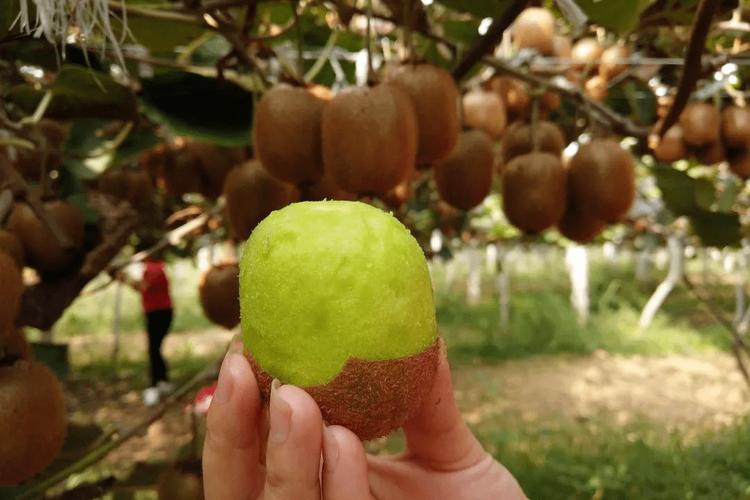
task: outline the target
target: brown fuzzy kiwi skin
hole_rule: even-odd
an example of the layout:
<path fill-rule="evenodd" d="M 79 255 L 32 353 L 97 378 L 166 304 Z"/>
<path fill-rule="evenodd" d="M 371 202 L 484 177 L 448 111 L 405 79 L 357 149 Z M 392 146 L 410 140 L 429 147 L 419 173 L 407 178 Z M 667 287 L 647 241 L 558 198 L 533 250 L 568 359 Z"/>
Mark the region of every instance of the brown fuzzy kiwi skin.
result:
<path fill-rule="evenodd" d="M 443 69 L 427 63 L 417 64 L 408 63 L 389 69 L 386 73 L 386 81 L 399 86 L 407 93 L 413 102 L 417 120 L 418 136 L 417 163 L 430 163 L 444 158 L 451 153 L 457 142 L 460 129 L 458 107 L 459 92 L 455 82 L 450 73 Z"/>
<path fill-rule="evenodd" d="M 635 197 L 635 169 L 633 157 L 629 152 L 621 148 L 618 142 L 612 139 L 594 139 L 590 143 L 582 145 L 570 161 L 568 173 L 569 193 L 584 211 L 593 214 L 608 222 L 617 221 L 627 213 Z"/>
<path fill-rule="evenodd" d="M 413 104 L 407 93 L 393 84 L 384 83 L 371 88 L 361 87 L 351 88 L 337 95 L 324 109 L 322 124 L 322 139 L 324 168 L 332 177 L 337 185 L 349 192 L 368 195 L 377 195 L 386 193 L 405 179 L 415 164 L 417 151 L 417 119 Z"/>
<path fill-rule="evenodd" d="M 594 37 L 584 37 L 574 43 L 571 50 L 571 59 L 573 60 L 575 69 L 581 70 L 587 67 L 594 69 L 596 68 L 604 50 L 604 49 Z"/>
<path fill-rule="evenodd" d="M 22 275 L 13 258 L 7 253 L 0 251 L 0 332 L 4 331 L 12 327 L 15 322 L 19 309 L 24 288 Z"/>
<path fill-rule="evenodd" d="M 494 154 L 492 141 L 482 130 L 469 130 L 461 133 L 458 144 L 453 152 L 445 159 L 433 165 L 433 173 L 437 190 L 443 200 L 452 206 L 464 210 L 469 210 L 480 204 L 489 193 L 491 189 L 494 170 Z"/>
<path fill-rule="evenodd" d="M 750 109 L 746 107 L 732 106 L 728 106 L 722 111 L 721 118 L 721 127 L 722 137 L 727 147 L 732 148 L 750 148 Z"/>
<path fill-rule="evenodd" d="M 687 106 L 680 116 L 679 122 L 682 128 L 684 140 L 687 145 L 694 147 L 702 147 L 716 142 L 720 140 L 721 115 L 717 107 L 711 104 L 705 103 L 692 103 Z"/>
<path fill-rule="evenodd" d="M 321 123 L 323 111 L 327 102 L 303 87 L 294 87 L 284 83 L 275 85 L 263 94 L 256 107 L 253 132 L 253 144 L 257 157 L 269 173 L 283 181 L 294 184 L 311 183 L 320 179 L 323 175 L 323 164 L 321 146 Z"/>
<path fill-rule="evenodd" d="M 14 357 L 25 360 L 33 360 L 33 354 L 23 329 L 10 327 L 4 332 L 0 329 L 0 357 L 2 356 L 3 350 L 5 355 Z"/>
<path fill-rule="evenodd" d="M 512 37 L 515 47 L 520 48 L 534 49 L 539 53 L 543 55 L 553 55 L 555 47 L 554 43 L 555 29 L 555 21 L 553 16 L 548 10 L 537 7 L 529 7 L 520 13 L 513 24 L 511 30 Z"/>
<path fill-rule="evenodd" d="M 653 152 L 656 159 L 661 162 L 671 163 L 688 157 L 689 152 L 684 142 L 682 129 L 679 124 L 675 124 L 666 132 Z"/>
<path fill-rule="evenodd" d="M 224 263 L 213 266 L 203 274 L 199 284 L 199 298 L 204 313 L 209 320 L 227 329 L 233 329 L 240 322 L 239 295 L 239 266 L 235 263 Z"/>
<path fill-rule="evenodd" d="M 235 167 L 225 178 L 224 193 L 226 200 L 226 212 L 232 237 L 237 240 L 246 240 L 257 224 L 273 211 L 299 200 L 299 192 L 293 185 L 285 183 L 268 174 L 258 160 L 252 160 Z"/>
<path fill-rule="evenodd" d="M 742 179 L 746 179 L 750 178 L 750 150 L 738 150 L 730 152 L 729 156 L 729 169 L 735 174 Z"/>
<path fill-rule="evenodd" d="M 572 54 L 572 43 L 569 37 L 562 35 L 555 35 L 553 38 L 553 50 L 555 57 L 563 59 L 570 59 Z"/>
<path fill-rule="evenodd" d="M 82 249 L 84 242 L 84 219 L 79 209 L 70 203 L 62 200 L 55 200 L 44 203 L 44 207 L 48 214 L 73 243 L 73 247 L 69 249 L 63 248 L 52 233 L 36 215 L 26 203 L 16 203 L 14 207 L 8 222 L 8 229 L 18 237 L 24 246 L 28 265 L 42 272 L 53 272 L 62 270 L 73 263 Z"/>
<path fill-rule="evenodd" d="M 439 339 L 422 352 L 398 359 L 373 361 L 354 358 L 350 358 L 336 377 L 327 384 L 302 388 L 310 394 L 318 405 L 325 421 L 330 425 L 341 425 L 351 430 L 362 440 L 366 441 L 385 436 L 402 425 L 417 413 L 425 397 L 432 389 L 440 354 Z M 247 350 L 245 354 L 253 368 L 263 397 L 268 401 L 274 376 L 264 371 Z"/>
<path fill-rule="evenodd" d="M 0 228 L 0 252 L 4 252 L 11 256 L 19 269 L 23 269 L 25 262 L 25 252 L 22 244 L 19 238 L 11 232 Z"/>
<path fill-rule="evenodd" d="M 566 172 L 559 156 L 544 152 L 534 152 L 518 156 L 504 166 L 502 176 L 503 209 L 508 220 L 515 226 L 525 232 L 534 234 L 556 225 L 562 217 L 566 206 Z"/>
<path fill-rule="evenodd" d="M 0 366 L 0 486 L 18 484 L 31 478 L 48 466 L 60 452 L 65 438 L 67 422 L 63 390 L 61 384 L 47 367 L 39 363 L 21 360 L 11 365 Z"/>
<path fill-rule="evenodd" d="M 628 64 L 619 61 L 628 59 L 630 56 L 630 50 L 625 45 L 617 44 L 605 49 L 602 53 L 599 68 L 599 75 L 607 81 L 610 81 L 618 76 L 627 69 Z"/>
<path fill-rule="evenodd" d="M 507 116 L 505 106 L 502 99 L 494 92 L 485 90 L 480 88 L 470 90 L 462 97 L 463 120 L 465 126 L 482 130 L 488 134 L 494 139 L 500 138 L 505 130 L 507 123 Z"/>
<path fill-rule="evenodd" d="M 608 81 L 600 75 L 595 75 L 585 81 L 584 90 L 587 95 L 597 102 L 601 102 L 605 101 L 608 95 Z"/>
<path fill-rule="evenodd" d="M 401 207 L 410 200 L 413 195 L 413 188 L 411 178 L 407 178 L 385 194 L 380 196 L 381 201 L 390 208 L 395 210 Z"/>
<path fill-rule="evenodd" d="M 697 160 L 704 165 L 714 165 L 723 162 L 726 158 L 726 151 L 721 141 L 717 141 L 698 148 L 693 148 L 693 152 Z"/>
<path fill-rule="evenodd" d="M 171 149 L 164 153 L 162 166 L 164 183 L 167 192 L 171 197 L 178 198 L 185 194 L 192 193 L 199 193 L 202 189 L 202 168 L 200 160 L 194 153 L 188 142 L 173 150 Z"/>
<path fill-rule="evenodd" d="M 246 157 L 242 148 L 236 147 L 223 147 L 212 143 L 201 141 L 189 141 L 186 145 L 187 149 L 198 160 L 200 180 L 199 192 L 209 199 L 216 199 L 221 195 L 226 177 L 233 167 L 245 161 Z"/>
<path fill-rule="evenodd" d="M 533 151 L 532 134 L 532 128 L 530 124 L 526 122 L 514 122 L 508 129 L 502 140 L 501 150 L 502 158 L 505 163 L 509 162 L 517 156 L 529 153 Z M 566 145 L 564 135 L 560 128 L 552 122 L 546 121 L 539 121 L 534 130 L 539 151 L 547 152 L 559 157 Z"/>
<path fill-rule="evenodd" d="M 129 169 L 117 169 L 105 172 L 98 180 L 97 184 L 98 190 L 111 196 L 125 200 L 134 208 L 138 211 L 144 211 L 152 205 L 154 193 L 154 188 L 150 176 L 145 170 L 139 169 L 135 170 Z"/>
<path fill-rule="evenodd" d="M 525 85 L 522 81 L 508 76 L 494 76 L 485 84 L 485 88 L 496 93 L 502 100 L 509 115 L 516 117 L 524 116 L 527 112 L 530 104 L 530 98 Z"/>
<path fill-rule="evenodd" d="M 607 224 L 606 222 L 587 212 L 580 209 L 569 198 L 568 205 L 564 214 L 557 227 L 560 234 L 572 241 L 580 243 L 589 243 L 603 231 Z"/>
<path fill-rule="evenodd" d="M 15 163 L 16 169 L 26 178 L 38 181 L 41 174 L 42 163 L 46 161 L 46 168 L 47 172 L 59 168 L 62 162 L 62 157 L 61 153 L 68 133 L 67 128 L 64 124 L 50 119 L 42 119 L 37 125 L 37 131 L 46 139 L 48 151 L 45 153 L 40 150 L 31 151 L 24 149 L 17 149 L 17 159 Z"/>
<path fill-rule="evenodd" d="M 160 473 L 157 484 L 157 495 L 159 500 L 204 500 L 204 494 L 202 473 L 200 463 L 181 463 L 172 465 L 167 467 Z"/>

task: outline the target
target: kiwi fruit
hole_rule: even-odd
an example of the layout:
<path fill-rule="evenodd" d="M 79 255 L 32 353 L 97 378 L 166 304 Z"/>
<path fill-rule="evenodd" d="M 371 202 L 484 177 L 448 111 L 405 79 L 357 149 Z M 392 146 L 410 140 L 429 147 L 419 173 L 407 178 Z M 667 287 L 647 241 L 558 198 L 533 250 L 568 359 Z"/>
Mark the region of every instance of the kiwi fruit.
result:
<path fill-rule="evenodd" d="M 19 360 L 9 365 L 0 365 L 0 486 L 16 485 L 33 477 L 47 467 L 59 453 L 62 447 L 66 432 L 66 414 L 63 390 L 60 383 L 46 366 L 33 361 Z"/>
<path fill-rule="evenodd" d="M 225 179 L 231 169 L 245 161 L 246 156 L 242 147 L 226 147 L 203 141 L 189 141 L 186 146 L 198 160 L 200 180 L 199 192 L 209 199 L 216 199 L 222 193 Z"/>
<path fill-rule="evenodd" d="M 742 179 L 750 178 L 750 151 L 746 150 L 741 150 L 730 155 L 729 160 L 729 167 L 732 172 Z"/>
<path fill-rule="evenodd" d="M 570 59 L 572 55 L 572 43 L 569 37 L 562 35 L 555 35 L 553 38 L 553 53 L 555 57 L 562 59 Z"/>
<path fill-rule="evenodd" d="M 594 215 L 580 209 L 575 203 L 571 203 L 570 197 L 564 214 L 557 227 L 561 235 L 570 240 L 580 243 L 588 243 L 598 236 L 608 224 Z"/>
<path fill-rule="evenodd" d="M 750 148 L 750 109 L 744 107 L 732 106 L 728 106 L 721 112 L 721 135 L 727 147 L 734 148 Z"/>
<path fill-rule="evenodd" d="M 527 233 L 538 233 L 557 224 L 563 215 L 566 205 L 566 172 L 559 156 L 544 152 L 531 152 L 514 158 L 503 167 L 502 178 L 503 209 L 508 220 L 516 227 Z"/>
<path fill-rule="evenodd" d="M 505 130 L 507 122 L 506 110 L 503 101 L 496 93 L 479 88 L 476 88 L 469 91 L 464 95 L 462 100 L 464 125 L 468 127 L 482 130 L 495 139 L 499 138 Z"/>
<path fill-rule="evenodd" d="M 16 318 L 18 314 L 24 287 L 22 275 L 13 258 L 7 253 L 0 251 L 0 293 L 0 332 L 7 330 L 14 325 Z"/>
<path fill-rule="evenodd" d="M 543 116 L 546 116 L 551 113 L 558 110 L 561 105 L 561 99 L 560 95 L 556 92 L 552 91 L 546 91 L 540 98 L 540 110 Z"/>
<path fill-rule="evenodd" d="M 635 170 L 633 157 L 629 152 L 621 148 L 618 142 L 612 139 L 605 138 L 594 140 L 581 146 L 576 154 L 570 159 L 568 174 L 569 195 L 574 199 L 582 211 L 593 214 L 608 222 L 617 221 L 627 213 L 635 197 Z"/>
<path fill-rule="evenodd" d="M 485 85 L 486 90 L 492 91 L 499 95 L 505 105 L 508 114 L 515 116 L 524 116 L 529 108 L 530 98 L 526 86 L 522 81 L 512 77 L 504 76 L 493 76 Z"/>
<path fill-rule="evenodd" d="M 0 358 L 2 358 L 3 350 L 4 349 L 4 355 L 25 360 L 31 360 L 33 357 L 31 347 L 26 339 L 26 335 L 22 329 L 14 328 L 8 328 L 5 334 L 0 330 Z"/>
<path fill-rule="evenodd" d="M 575 69 L 582 70 L 586 68 L 596 68 L 603 53 L 604 49 L 594 37 L 584 37 L 574 43 L 571 50 L 571 57 Z"/>
<path fill-rule="evenodd" d="M 654 156 L 658 161 L 669 163 L 687 158 L 689 154 L 688 150 L 684 142 L 682 129 L 679 124 L 675 124 L 668 130 L 661 139 L 657 147 L 653 150 Z"/>
<path fill-rule="evenodd" d="M 714 165 L 723 162 L 726 158 L 726 152 L 724 146 L 721 141 L 717 141 L 698 148 L 693 148 L 693 152 L 696 159 L 703 165 Z"/>
<path fill-rule="evenodd" d="M 609 81 L 620 75 L 628 66 L 627 62 L 621 62 L 630 58 L 630 50 L 624 45 L 620 44 L 616 44 L 605 49 L 600 55 L 599 74 L 604 80 Z"/>
<path fill-rule="evenodd" d="M 418 138 L 417 163 L 430 163 L 446 157 L 454 148 L 458 140 L 459 129 L 458 101 L 459 93 L 454 80 L 449 72 L 436 66 L 424 63 L 418 64 L 407 63 L 393 68 L 386 72 L 386 80 L 402 88 L 409 96 L 413 102 L 417 120 Z"/>
<path fill-rule="evenodd" d="M 346 191 L 358 194 L 373 195 L 384 194 L 404 180 L 415 165 L 418 135 L 416 114 L 411 100 L 406 92 L 396 85 L 384 83 L 373 87 L 358 87 L 347 89 L 336 96 L 324 109 L 322 123 L 322 136 L 324 168 L 332 177 L 336 184 Z"/>
<path fill-rule="evenodd" d="M 209 320 L 227 329 L 233 329 L 240 322 L 239 299 L 239 266 L 235 263 L 224 263 L 213 266 L 202 275 L 199 285 L 199 298 L 204 313 Z"/>
<path fill-rule="evenodd" d="M 517 156 L 532 152 L 534 146 L 532 139 L 536 140 L 539 151 L 549 153 L 559 157 L 566 145 L 563 133 L 559 127 L 552 122 L 542 120 L 538 122 L 534 130 L 536 137 L 532 138 L 532 126 L 526 122 L 516 122 L 511 124 L 502 140 L 501 151 L 503 161 L 507 163 Z"/>
<path fill-rule="evenodd" d="M 44 203 L 45 210 L 72 242 L 73 247 L 69 249 L 63 248 L 53 234 L 26 203 L 15 203 L 8 222 L 8 229 L 16 235 L 23 245 L 28 265 L 41 272 L 52 272 L 62 270 L 73 263 L 83 248 L 84 240 L 84 222 L 83 215 L 77 207 L 66 201 L 56 200 Z"/>
<path fill-rule="evenodd" d="M 174 198 L 179 198 L 184 195 L 190 193 L 200 193 L 203 188 L 202 175 L 202 165 L 200 160 L 194 152 L 190 142 L 185 142 L 171 150 L 163 156 L 163 161 L 162 166 L 164 182 L 167 193 Z"/>
<path fill-rule="evenodd" d="M 204 491 L 201 465 L 199 461 L 188 461 L 179 463 L 166 467 L 159 475 L 157 486 L 157 495 L 159 500 L 204 500 Z"/>
<path fill-rule="evenodd" d="M 43 137 L 46 141 L 47 151 L 37 150 L 30 151 L 30 150 L 18 148 L 15 166 L 21 175 L 28 179 L 38 181 L 42 171 L 42 166 L 46 161 L 46 168 L 47 172 L 59 168 L 62 162 L 62 150 L 67 137 L 67 127 L 63 124 L 59 122 L 44 118 L 36 126 L 37 130 Z"/>
<path fill-rule="evenodd" d="M 0 228 L 0 252 L 4 252 L 12 257 L 18 269 L 22 269 L 25 264 L 25 254 L 23 246 L 21 242 L 17 236 L 11 232 Z"/>
<path fill-rule="evenodd" d="M 453 152 L 445 159 L 433 165 L 433 174 L 437 190 L 443 200 L 454 207 L 464 210 L 469 210 L 480 204 L 490 192 L 494 170 L 494 154 L 492 141 L 482 130 L 469 130 L 461 133 L 458 144 Z"/>
<path fill-rule="evenodd" d="M 711 104 L 705 103 L 691 103 L 685 108 L 680 117 L 679 122 L 683 131 L 683 137 L 686 144 L 693 147 L 700 147 L 709 145 L 720 140 L 721 120 L 721 116 L 717 107 Z"/>
<path fill-rule="evenodd" d="M 154 194 L 154 190 L 151 178 L 145 170 L 139 169 L 135 170 L 131 169 L 113 169 L 106 172 L 100 176 L 97 182 L 97 186 L 100 191 L 113 197 L 125 200 L 134 208 L 138 211 L 143 211 L 151 206 Z"/>
<path fill-rule="evenodd" d="M 297 189 L 292 185 L 283 182 L 272 176 L 263 168 L 258 160 L 251 160 L 236 167 L 227 175 L 224 187 L 224 194 L 226 198 L 226 211 L 231 233 L 235 239 L 244 240 L 248 237 L 258 223 L 270 213 L 287 205 L 297 200 L 299 196 Z"/>
<path fill-rule="evenodd" d="M 319 97 L 305 87 L 296 87 L 284 83 L 275 85 L 263 94 L 256 107 L 253 132 L 253 146 L 257 157 L 269 173 L 283 181 L 294 184 L 311 183 L 320 179 L 323 174 L 323 163 L 321 147 L 321 122 L 324 108 L 328 100 Z"/>
<path fill-rule="evenodd" d="M 519 49 L 532 49 L 543 55 L 553 55 L 555 48 L 554 40 L 555 34 L 555 20 L 553 15 L 546 9 L 537 7 L 530 7 L 523 10 L 518 16 L 512 25 L 511 32 L 512 39 L 515 47 Z"/>
<path fill-rule="evenodd" d="M 586 80 L 584 87 L 584 93 L 597 102 L 601 102 L 605 101 L 608 95 L 608 81 L 600 75 L 596 75 Z"/>
<path fill-rule="evenodd" d="M 317 402 L 327 423 L 346 426 L 365 441 L 386 435 L 413 416 L 432 387 L 439 354 L 435 308 L 429 272 L 422 249 L 408 230 L 392 215 L 367 204 L 347 201 L 298 202 L 273 213 L 260 223 L 246 243 L 240 264 L 240 302 L 242 335 L 248 357 L 254 368 L 263 395 L 267 398 L 273 378 L 306 389 Z"/>

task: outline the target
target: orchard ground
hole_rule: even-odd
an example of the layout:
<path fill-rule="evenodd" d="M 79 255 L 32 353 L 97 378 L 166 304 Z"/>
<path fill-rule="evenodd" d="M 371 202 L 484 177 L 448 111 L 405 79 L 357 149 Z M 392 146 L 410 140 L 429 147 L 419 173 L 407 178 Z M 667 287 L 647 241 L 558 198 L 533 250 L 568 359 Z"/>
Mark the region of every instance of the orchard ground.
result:
<path fill-rule="evenodd" d="M 432 265 L 441 332 L 448 344 L 459 404 L 467 420 L 486 447 L 515 474 L 531 498 L 665 498 L 750 498 L 750 429 L 747 418 L 750 396 L 729 351 L 729 335 L 686 290 L 679 288 L 668 299 L 651 329 L 638 330 L 639 312 L 666 270 L 655 269 L 646 284 L 634 280 L 632 253 L 605 260 L 597 250 L 591 250 L 591 318 L 581 327 L 568 301 L 569 287 L 561 250 L 554 250 L 508 264 L 511 291 L 509 324 L 501 328 L 493 275 L 483 270 L 481 298 L 473 306 L 466 303 L 466 268 L 462 258 L 456 259 L 452 272 L 440 263 Z M 121 346 L 117 364 L 112 364 L 112 324 L 115 290 L 110 288 L 95 295 L 80 297 L 56 328 L 55 339 L 71 344 L 72 372 L 67 387 L 72 421 L 77 424 L 97 424 L 107 429 L 130 425 L 146 414 L 139 393 L 147 384 L 146 346 L 136 294 L 122 289 Z M 176 309 L 175 329 L 165 344 L 174 379 L 183 380 L 219 358 L 234 333 L 215 329 L 202 316 L 195 294 L 198 273 L 187 260 L 170 266 Z M 168 462 L 190 438 L 190 421 L 179 406 L 145 433 L 117 450 L 94 470 L 70 479 L 69 485 L 108 473 L 125 475 L 139 462 Z M 703 271 L 701 261 L 693 260 L 688 267 L 692 277 L 732 317 L 735 276 L 723 272 L 718 262 Z M 369 444 L 372 451 L 397 451 L 403 442 L 401 434 Z M 148 491 L 136 498 L 155 498 Z"/>

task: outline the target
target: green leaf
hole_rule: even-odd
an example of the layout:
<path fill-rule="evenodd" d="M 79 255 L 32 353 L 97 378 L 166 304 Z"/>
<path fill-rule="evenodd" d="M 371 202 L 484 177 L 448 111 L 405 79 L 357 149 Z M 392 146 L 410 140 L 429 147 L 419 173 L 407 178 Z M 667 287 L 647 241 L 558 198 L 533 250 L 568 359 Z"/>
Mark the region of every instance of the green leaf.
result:
<path fill-rule="evenodd" d="M 703 211 L 699 211 L 689 216 L 693 232 L 700 238 L 702 243 L 707 246 L 721 247 L 730 246 L 739 246 L 741 241 L 741 227 L 739 216 L 735 213 L 722 213 Z"/>
<path fill-rule="evenodd" d="M 11 27 L 19 12 L 19 4 L 18 0 L 3 0 L 0 4 L 0 39 L 6 37 L 10 32 Z"/>
<path fill-rule="evenodd" d="M 129 32 L 133 41 L 148 48 L 153 53 L 174 53 L 176 48 L 187 45 L 207 31 L 199 25 L 179 21 L 148 18 L 129 15 L 127 23 Z M 113 21 L 113 31 L 118 34 L 122 32 L 122 23 Z"/>
<path fill-rule="evenodd" d="M 733 178 L 728 180 L 721 185 L 717 199 L 718 210 L 721 212 L 731 212 L 737 197 L 744 185 Z"/>
<path fill-rule="evenodd" d="M 716 192 L 714 184 L 708 179 L 704 178 L 694 179 L 695 183 L 694 184 L 696 202 L 699 207 L 705 210 L 710 210 L 716 198 Z"/>
<path fill-rule="evenodd" d="M 140 128 L 132 131 L 114 153 L 111 162 L 111 167 L 117 167 L 135 160 L 143 152 L 160 143 L 161 140 L 152 129 Z"/>
<path fill-rule="evenodd" d="M 142 81 L 141 99 L 147 114 L 151 119 L 170 128 L 173 133 L 195 137 L 222 145 L 233 146 L 249 144 L 253 112 L 253 95 L 234 83 L 180 71 L 171 71 Z"/>
<path fill-rule="evenodd" d="M 80 67 L 67 65 L 62 68 L 53 84 L 47 89 L 38 89 L 26 84 L 18 85 L 10 89 L 7 98 L 29 113 L 34 111 L 47 90 L 51 91 L 53 96 L 45 116 L 52 118 L 68 120 L 78 118 L 105 118 L 133 120 L 137 117 L 137 102 L 133 93 L 127 88 L 117 83 L 105 74 Z"/>
<path fill-rule="evenodd" d="M 619 33 L 625 33 L 634 29 L 638 22 L 640 15 L 650 4 L 650 0 L 576 0 L 577 5 L 584 11 L 591 21 L 604 27 L 615 31 Z"/>
<path fill-rule="evenodd" d="M 510 4 L 510 0 L 474 0 L 470 1 L 460 0 L 439 0 L 435 3 L 441 4 L 453 10 L 471 14 L 480 18 L 491 17 L 495 17 L 502 13 Z"/>
<path fill-rule="evenodd" d="M 677 216 L 689 214 L 699 209 L 696 197 L 696 180 L 691 177 L 684 172 L 671 168 L 657 167 L 653 169 L 657 184 L 662 194 L 662 198 L 669 209 Z"/>

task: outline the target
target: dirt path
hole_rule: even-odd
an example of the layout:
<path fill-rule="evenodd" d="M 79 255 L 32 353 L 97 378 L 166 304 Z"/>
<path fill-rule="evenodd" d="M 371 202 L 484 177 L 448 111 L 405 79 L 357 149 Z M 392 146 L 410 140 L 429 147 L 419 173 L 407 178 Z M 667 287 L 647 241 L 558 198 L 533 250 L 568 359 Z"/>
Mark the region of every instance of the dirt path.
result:
<path fill-rule="evenodd" d="M 546 421 L 583 421 L 593 418 L 609 419 L 616 424 L 625 424 L 635 419 L 646 418 L 673 430 L 696 431 L 731 424 L 734 420 L 750 411 L 750 398 L 731 356 L 721 353 L 673 356 L 654 358 L 638 356 L 614 356 L 601 352 L 587 357 L 541 357 L 490 365 L 457 367 L 454 371 L 457 399 L 467 420 L 474 425 L 492 425 L 493 418 L 499 416 L 517 418 L 532 425 Z M 132 389 L 127 381 L 85 381 L 69 383 L 69 400 L 76 422 L 128 426 L 145 415 L 140 393 Z M 149 429 L 144 436 L 132 440 L 109 457 L 108 462 L 121 466 L 138 461 L 167 460 L 189 439 L 190 424 L 183 407 L 178 407 Z M 167 344 L 167 354 L 174 354 L 183 349 L 202 354 L 219 352 L 231 337 L 231 333 L 210 331 L 178 335 Z M 94 354 L 102 348 L 93 341 L 79 340 L 78 352 Z M 140 340 L 131 338 L 132 349 L 141 349 Z"/>

